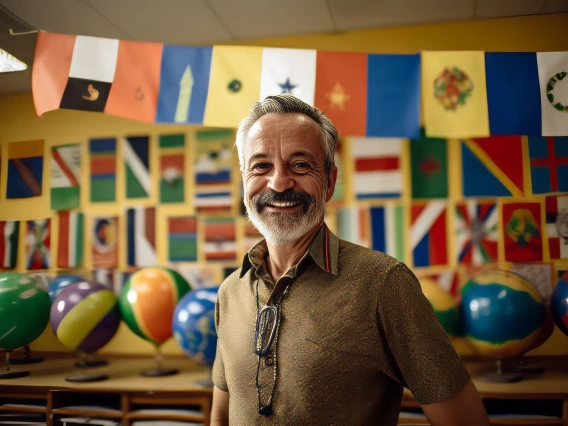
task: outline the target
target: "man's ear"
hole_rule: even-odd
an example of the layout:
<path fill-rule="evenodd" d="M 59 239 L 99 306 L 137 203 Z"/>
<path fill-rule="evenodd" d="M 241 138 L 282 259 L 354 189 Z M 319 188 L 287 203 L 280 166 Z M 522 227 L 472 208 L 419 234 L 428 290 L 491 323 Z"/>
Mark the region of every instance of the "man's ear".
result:
<path fill-rule="evenodd" d="M 334 165 L 331 170 L 329 175 L 327 185 L 328 183 L 326 198 L 326 202 L 328 202 L 332 197 L 334 193 L 336 183 L 338 174 L 338 170 L 337 166 Z"/>

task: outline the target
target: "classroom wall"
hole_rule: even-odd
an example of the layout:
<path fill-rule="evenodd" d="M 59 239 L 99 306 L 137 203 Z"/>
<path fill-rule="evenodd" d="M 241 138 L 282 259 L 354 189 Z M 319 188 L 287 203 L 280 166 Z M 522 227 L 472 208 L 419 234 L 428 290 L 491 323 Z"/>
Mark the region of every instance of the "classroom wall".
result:
<path fill-rule="evenodd" d="M 409 53 L 425 50 L 547 51 L 568 50 L 568 42 L 564 36 L 568 14 L 488 20 L 475 22 L 381 29 L 324 35 L 277 38 L 233 43 L 240 44 L 380 53 Z M 157 139 L 160 134 L 186 133 L 186 172 L 190 182 L 193 175 L 193 145 L 192 135 L 195 128 L 190 126 L 159 126 L 134 122 L 119 118 L 96 113 L 62 110 L 50 112 L 39 118 L 35 115 L 31 94 L 0 97 L 0 142 L 2 146 L 2 166 L 0 181 L 6 183 L 7 142 L 27 141 L 41 139 L 45 141 L 44 156 L 48 160 L 52 146 L 74 143 L 81 143 L 83 155 L 81 209 L 87 216 L 102 215 L 118 215 L 124 221 L 124 203 L 95 205 L 89 202 L 88 188 L 87 145 L 89 139 L 99 137 L 122 137 L 132 135 L 150 135 L 152 144 L 150 168 L 157 171 L 158 165 Z M 0 220 L 52 218 L 52 229 L 57 231 L 57 215 L 49 209 L 50 163 L 46 160 L 43 171 L 43 193 L 41 197 L 14 200 L 5 198 L 5 191 L 0 191 Z M 123 323 L 118 334 L 101 352 L 106 353 L 151 354 L 154 347 L 131 333 Z M 186 187 L 186 203 L 182 205 L 158 206 L 156 231 L 159 236 L 166 233 L 166 217 L 172 215 L 191 215 L 192 186 Z M 552 337 L 543 345 L 529 354 L 548 355 L 568 354 L 568 339 L 556 329 Z M 65 350 L 48 327 L 42 336 L 31 345 L 33 350 L 60 351 Z M 124 198 L 124 173 L 120 144 L 117 146 L 117 201 Z M 450 198 L 459 191 L 461 169 L 450 166 Z M 155 205 L 157 201 L 157 173 L 153 173 L 151 198 L 135 202 L 129 201 L 129 205 Z M 450 164 L 457 165 L 459 161 L 459 144 L 453 140 L 449 145 L 448 152 Z M 158 261 L 166 263 L 165 238 L 159 238 L 157 243 Z M 165 354 L 181 354 L 172 338 L 163 348 Z M 464 343 L 456 340 L 456 346 L 461 354 L 470 353 Z M 52 232 L 52 254 L 58 249 L 57 233 Z M 24 272 L 23 252 L 21 246 L 17 270 Z M 344 171 L 347 179 L 352 170 L 352 165 L 346 162 Z M 125 264 L 125 250 L 121 249 L 119 261 L 122 268 Z M 353 200 L 353 195 L 346 186 L 345 200 Z M 90 265 L 90 251 L 85 249 L 85 264 Z M 216 280 L 222 280 L 222 271 L 220 266 L 216 273 Z M 20 231 L 20 245 L 24 244 L 24 226 Z M 125 248 L 125 236 L 123 232 L 119 244 Z M 85 231 L 85 246 L 89 246 L 89 234 Z M 236 191 L 239 183 L 236 179 L 234 183 Z M 91 273 L 88 267 L 82 272 Z M 530 175 L 527 167 L 525 177 Z M 404 152 L 408 156 L 408 145 Z M 243 227 L 242 220 L 237 227 Z M 408 185 L 408 175 L 404 184 Z M 54 269 L 50 273 L 61 272 Z M 409 198 L 400 201 L 408 202 Z"/>

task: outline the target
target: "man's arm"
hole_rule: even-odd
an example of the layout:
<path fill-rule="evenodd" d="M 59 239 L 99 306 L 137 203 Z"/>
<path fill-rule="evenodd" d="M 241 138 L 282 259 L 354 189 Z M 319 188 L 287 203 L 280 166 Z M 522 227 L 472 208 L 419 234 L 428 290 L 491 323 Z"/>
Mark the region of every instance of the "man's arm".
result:
<path fill-rule="evenodd" d="M 211 426 L 229 426 L 229 393 L 221 390 L 214 386 L 213 389 L 213 395 L 211 417 Z"/>
<path fill-rule="evenodd" d="M 479 394 L 473 382 L 470 379 L 463 388 L 453 395 L 441 401 L 432 404 L 422 405 L 422 409 L 432 426 L 448 426 L 452 425 L 469 426 L 490 426 L 489 420 Z"/>

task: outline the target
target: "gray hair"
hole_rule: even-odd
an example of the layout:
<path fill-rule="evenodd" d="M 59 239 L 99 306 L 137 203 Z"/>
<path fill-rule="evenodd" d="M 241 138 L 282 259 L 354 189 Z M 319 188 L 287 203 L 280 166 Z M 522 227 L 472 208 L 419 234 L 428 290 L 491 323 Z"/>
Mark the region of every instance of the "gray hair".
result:
<path fill-rule="evenodd" d="M 244 171 L 244 144 L 248 133 L 255 122 L 265 115 L 272 113 L 278 114 L 293 113 L 300 113 L 305 115 L 314 121 L 320 126 L 323 136 L 323 147 L 325 155 L 325 160 L 324 167 L 326 175 L 329 175 L 334 164 L 334 159 L 338 141 L 338 134 L 337 130 L 325 113 L 316 108 L 289 94 L 281 94 L 266 97 L 264 101 L 254 103 L 250 110 L 249 115 L 240 122 L 237 132 L 236 139 L 236 143 L 241 171 Z"/>

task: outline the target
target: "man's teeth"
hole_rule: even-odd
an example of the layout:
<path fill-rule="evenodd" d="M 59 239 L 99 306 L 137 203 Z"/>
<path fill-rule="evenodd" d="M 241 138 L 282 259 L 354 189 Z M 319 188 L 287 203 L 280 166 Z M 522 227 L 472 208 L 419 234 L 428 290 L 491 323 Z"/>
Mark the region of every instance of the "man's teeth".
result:
<path fill-rule="evenodd" d="M 293 202 L 271 202 L 268 206 L 280 208 L 293 207 L 298 205 L 301 203 Z"/>

